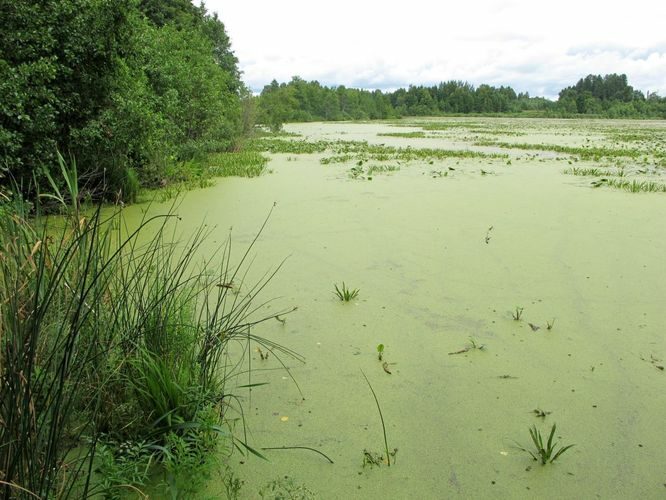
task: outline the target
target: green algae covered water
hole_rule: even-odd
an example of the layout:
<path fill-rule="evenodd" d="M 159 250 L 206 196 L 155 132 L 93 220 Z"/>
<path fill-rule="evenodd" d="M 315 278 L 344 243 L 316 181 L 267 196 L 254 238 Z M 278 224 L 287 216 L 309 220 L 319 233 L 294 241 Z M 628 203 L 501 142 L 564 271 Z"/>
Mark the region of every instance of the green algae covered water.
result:
<path fill-rule="evenodd" d="M 275 203 L 273 214 L 251 253 L 256 256 L 248 283 L 286 260 L 263 293 L 266 312 L 297 306 L 284 323 L 274 321 L 259 325 L 253 333 L 297 351 L 306 361 L 251 350 L 252 373 L 238 378 L 236 384 L 267 383 L 252 389 L 233 389 L 244 405 L 248 444 L 256 448 L 302 447 L 261 451 L 268 461 L 235 452 L 222 458 L 243 483 L 239 498 L 274 498 L 266 484 L 275 480 L 295 498 L 331 498 L 663 498 L 666 493 L 666 392 L 666 194 L 593 187 L 595 180 L 637 176 L 658 183 L 662 175 L 666 125 L 659 122 L 634 123 L 473 119 L 386 124 L 295 124 L 286 128 L 306 140 L 359 140 L 398 147 L 479 151 L 509 156 L 382 162 L 393 169 L 371 175 L 366 169 L 373 159 L 322 165 L 324 154 L 271 154 L 270 173 L 254 179 L 223 178 L 210 188 L 185 194 L 177 210 L 187 228 L 205 222 L 214 227 L 210 251 L 231 233 L 234 246 L 245 249 Z M 534 424 L 546 437 L 554 423 L 559 445 L 575 445 L 551 464 L 541 466 L 519 447 L 533 449 L 528 429 Z M 574 148 L 601 147 L 639 150 L 639 155 L 579 159 L 546 145 Z M 388 467 L 379 412 L 363 373 L 372 385 L 381 406 L 392 464 Z M 355 300 L 343 304 L 332 292 L 343 283 L 360 291 Z M 226 488 L 215 477 L 202 496 L 223 497 Z M 595 178 L 565 174 L 573 168 L 603 169 Z M 426 130 L 426 137 L 383 135 Z M 377 344 L 384 344 L 383 361 L 378 360 Z"/>

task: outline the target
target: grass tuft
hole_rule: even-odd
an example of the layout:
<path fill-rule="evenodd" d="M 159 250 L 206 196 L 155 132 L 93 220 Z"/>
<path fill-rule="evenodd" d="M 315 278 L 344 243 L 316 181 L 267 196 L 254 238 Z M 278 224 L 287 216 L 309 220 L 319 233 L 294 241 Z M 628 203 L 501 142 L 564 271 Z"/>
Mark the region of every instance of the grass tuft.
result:
<path fill-rule="evenodd" d="M 519 446 L 521 450 L 529 454 L 535 461 L 539 461 L 543 465 L 554 462 L 558 458 L 564 453 L 574 446 L 574 444 L 562 446 L 557 450 L 558 443 L 553 441 L 556 429 L 556 424 L 553 424 L 547 440 L 545 444 L 541 433 L 534 424 L 529 430 L 530 436 L 534 445 L 534 450 L 530 450 Z"/>
<path fill-rule="evenodd" d="M 349 302 L 358 296 L 359 292 L 359 289 L 349 289 L 343 281 L 341 288 L 336 284 L 334 284 L 334 294 L 338 297 L 340 301 Z"/>
<path fill-rule="evenodd" d="M 42 197 L 61 205 L 62 217 L 48 219 L 40 216 L 40 207 L 36 205 L 37 219 L 32 216 L 33 207 L 17 196 L 0 200 L 0 433 L 0 497 L 11 498 L 24 493 L 41 498 L 84 498 L 97 495 L 114 498 L 138 489 L 161 469 L 172 494 L 185 494 L 199 471 L 218 446 L 218 437 L 230 435 L 227 415 L 238 401 L 225 389 L 234 377 L 247 372 L 228 359 L 229 342 L 242 345 L 247 353 L 251 341 L 268 347 L 273 354 L 298 355 L 252 333 L 254 326 L 289 311 L 265 316 L 257 298 L 278 269 L 256 283 L 243 286 L 242 296 L 225 284 L 242 283 L 250 264 L 249 252 L 268 220 L 235 266 L 231 266 L 231 243 L 202 259 L 201 247 L 209 233 L 202 226 L 186 241 L 177 241 L 179 219 L 173 212 L 145 218 L 135 229 L 126 227 L 121 211 L 81 210 L 74 166 L 60 166 L 70 193 L 57 191 Z"/>

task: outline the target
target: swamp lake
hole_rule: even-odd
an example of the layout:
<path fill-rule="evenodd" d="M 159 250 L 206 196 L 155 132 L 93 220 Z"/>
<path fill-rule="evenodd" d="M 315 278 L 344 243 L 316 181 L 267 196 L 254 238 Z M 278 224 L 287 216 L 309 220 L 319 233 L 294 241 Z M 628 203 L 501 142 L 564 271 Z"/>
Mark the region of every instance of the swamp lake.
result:
<path fill-rule="evenodd" d="M 259 324 L 252 333 L 296 352 L 302 360 L 254 345 L 249 353 L 236 353 L 251 370 L 235 378 L 237 386 L 266 383 L 252 388 L 228 388 L 242 402 L 248 443 L 269 460 L 235 452 L 222 458 L 243 483 L 239 498 L 257 498 L 271 480 L 298 498 L 524 498 L 663 498 L 666 491 L 665 377 L 666 353 L 666 193 L 666 143 L 666 122 L 475 118 L 402 119 L 393 122 L 288 124 L 284 135 L 262 139 L 271 153 L 266 173 L 258 178 L 220 178 L 212 187 L 183 194 L 176 209 L 186 228 L 205 223 L 214 228 L 207 244 L 212 251 L 230 235 L 237 255 L 243 253 L 273 207 L 271 217 L 251 252 L 255 260 L 238 293 L 285 262 L 261 293 L 262 313 L 298 307 L 281 320 Z M 544 467 L 521 448 L 535 452 L 529 429 L 535 426 L 546 439 L 555 423 L 558 446 L 575 445 Z M 349 302 L 340 301 L 334 291 L 343 284 L 360 292 Z M 215 476 L 204 493 L 216 497 L 226 490 Z M 302 153 L 288 143 L 319 143 L 315 152 Z M 126 208 L 127 220 L 146 209 L 146 204 Z M 364 373 L 376 395 L 385 425 L 386 443 L 377 406 Z M 149 211 L 162 211 L 169 203 L 152 203 Z M 240 420 L 233 431 L 243 436 Z"/>

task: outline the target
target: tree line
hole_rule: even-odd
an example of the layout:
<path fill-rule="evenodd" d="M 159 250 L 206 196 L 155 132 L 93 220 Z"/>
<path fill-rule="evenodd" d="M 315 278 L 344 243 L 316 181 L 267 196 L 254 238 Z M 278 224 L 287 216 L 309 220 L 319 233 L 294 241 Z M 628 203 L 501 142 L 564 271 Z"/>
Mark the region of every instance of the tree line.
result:
<path fill-rule="evenodd" d="M 56 165 L 58 152 L 68 161 L 76 161 L 84 193 L 92 197 L 110 199 L 133 199 L 140 184 L 157 185 L 173 172 L 179 163 L 204 153 L 232 149 L 244 130 L 243 96 L 249 95 L 241 81 L 237 62 L 223 24 L 216 14 L 209 14 L 203 5 L 196 7 L 188 0 L 45 0 L 38 2 L 0 0 L 0 23 L 3 27 L 0 39 L 0 184 L 6 187 L 16 185 L 33 194 L 45 181 L 44 167 Z"/>
<path fill-rule="evenodd" d="M 570 116 L 582 114 L 615 118 L 666 118 L 666 99 L 654 94 L 645 95 L 628 84 L 626 75 L 609 74 L 603 77 L 590 75 L 582 79 L 575 85 L 561 90 L 557 102 L 540 97 L 530 97 L 528 93 L 517 93 L 509 86 L 496 87 L 484 84 L 477 87 L 465 81 L 450 81 L 431 86 L 411 86 L 391 92 L 372 91 L 343 87 L 326 87 L 315 81 L 309 82 L 294 76 L 290 82 L 280 84 L 275 80 L 263 88 L 258 100 L 259 121 L 274 129 L 279 129 L 283 122 L 302 121 L 397 118 L 404 116 L 434 116 L 448 114 L 528 113 L 544 116 Z"/>

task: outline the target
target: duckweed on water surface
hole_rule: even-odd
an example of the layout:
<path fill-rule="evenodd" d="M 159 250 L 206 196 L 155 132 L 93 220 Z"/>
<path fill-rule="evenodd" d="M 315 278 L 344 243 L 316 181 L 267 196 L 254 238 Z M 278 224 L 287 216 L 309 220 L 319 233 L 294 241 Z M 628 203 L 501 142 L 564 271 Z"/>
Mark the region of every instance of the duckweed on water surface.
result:
<path fill-rule="evenodd" d="M 270 463 L 251 457 L 223 457 L 242 483 L 239 498 L 254 498 L 273 478 L 285 476 L 323 498 L 398 498 L 487 497 L 522 498 L 526 493 L 541 498 L 661 496 L 666 478 L 655 464 L 666 460 L 666 436 L 655 433 L 652 415 L 662 415 L 663 361 L 666 351 L 662 328 L 666 321 L 661 297 L 666 296 L 666 270 L 662 263 L 666 247 L 666 206 L 661 192 L 634 193 L 609 181 L 635 183 L 636 189 L 663 182 L 663 168 L 658 165 L 658 132 L 650 142 L 611 142 L 610 132 L 640 133 L 640 125 L 606 121 L 475 119 L 442 119 L 459 125 L 434 138 L 377 136 L 395 130 L 391 124 L 292 124 L 286 129 L 326 147 L 317 153 L 271 153 L 270 174 L 250 181 L 232 177 L 184 198 L 179 212 L 189 218 L 209 210 L 222 228 L 233 224 L 238 238 L 246 241 L 262 215 L 258 206 L 239 205 L 239 200 L 276 200 L 276 212 L 259 245 L 261 258 L 273 261 L 292 255 L 264 293 L 286 298 L 300 309 L 284 323 L 273 321 L 258 324 L 256 334 L 288 345 L 307 358 L 305 365 L 282 359 L 302 389 L 302 397 L 270 350 L 244 352 L 245 364 L 259 369 L 240 385 L 253 385 L 247 419 L 249 444 L 257 450 L 280 447 L 288 451 L 271 451 Z M 515 446 L 537 415 L 546 421 L 538 429 L 546 455 L 554 414 L 558 425 L 550 444 L 575 445 L 546 467 L 528 466 L 531 458 Z M 472 144 L 479 138 L 468 129 L 472 120 L 479 129 L 524 133 L 521 143 L 560 146 L 570 152 L 515 150 Z M 457 158 L 397 160 L 409 144 L 412 150 L 468 151 L 482 155 Z M 364 291 L 351 308 L 330 294 L 343 275 Z M 640 150 L 641 155 L 584 159 L 572 153 L 577 148 L 605 150 Z M 358 168 L 365 177 L 372 166 L 400 166 L 388 176 L 375 177 L 372 182 L 350 181 L 349 168 Z M 377 406 L 359 370 L 367 373 L 380 400 L 387 438 L 384 443 Z M 348 154 L 345 162 L 322 165 L 319 159 Z M 214 497 L 225 486 L 212 480 L 206 492 Z M 317 449 L 336 462 L 332 465 L 320 455 L 294 447 Z M 245 402 L 250 401 L 248 388 L 232 391 Z M 541 461 L 540 453 L 530 440 L 528 449 Z M 371 159 L 369 154 L 384 154 L 390 161 Z M 399 461 L 394 462 L 393 447 L 400 449 Z M 502 159 L 482 156 L 495 153 L 505 155 Z M 598 190 L 590 184 L 606 178 Z"/>

